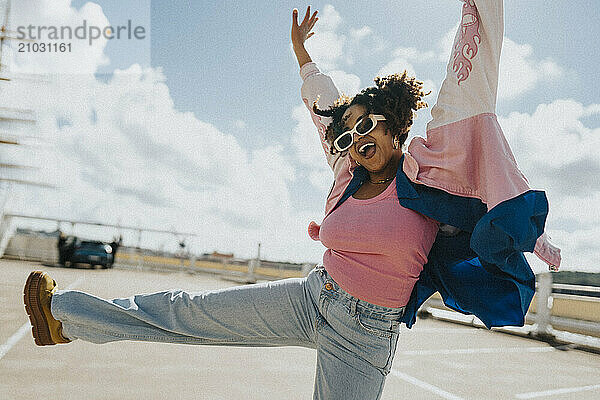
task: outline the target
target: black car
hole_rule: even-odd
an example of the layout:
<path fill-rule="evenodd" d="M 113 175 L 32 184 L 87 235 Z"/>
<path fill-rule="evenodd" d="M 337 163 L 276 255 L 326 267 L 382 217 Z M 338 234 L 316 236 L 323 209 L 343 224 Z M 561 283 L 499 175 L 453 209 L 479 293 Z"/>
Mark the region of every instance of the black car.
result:
<path fill-rule="evenodd" d="M 81 240 L 77 239 L 74 244 L 74 246 L 68 257 L 65 261 L 69 261 L 71 266 L 78 264 L 90 264 L 92 267 L 98 265 L 104 268 L 111 268 L 113 264 L 113 259 L 112 248 L 111 246 L 100 241 L 95 241 Z"/>

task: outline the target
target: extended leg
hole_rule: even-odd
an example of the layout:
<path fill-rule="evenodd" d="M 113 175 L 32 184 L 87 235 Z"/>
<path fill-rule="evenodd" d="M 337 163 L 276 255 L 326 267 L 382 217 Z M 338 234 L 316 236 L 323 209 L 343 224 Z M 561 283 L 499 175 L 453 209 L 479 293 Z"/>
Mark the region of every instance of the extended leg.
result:
<path fill-rule="evenodd" d="M 316 305 L 308 289 L 307 281 L 311 281 L 310 277 L 302 279 L 291 279 L 205 292 L 191 293 L 179 290 L 137 295 L 126 298 L 106 300 L 78 291 L 59 291 L 53 296 L 51 307 L 53 316 L 63 323 L 63 334 L 70 339 L 81 339 L 96 343 L 103 343 L 120 340 L 135 340 L 176 343 L 219 345 L 264 346 L 296 345 L 314 347 L 314 325 L 317 313 Z"/>

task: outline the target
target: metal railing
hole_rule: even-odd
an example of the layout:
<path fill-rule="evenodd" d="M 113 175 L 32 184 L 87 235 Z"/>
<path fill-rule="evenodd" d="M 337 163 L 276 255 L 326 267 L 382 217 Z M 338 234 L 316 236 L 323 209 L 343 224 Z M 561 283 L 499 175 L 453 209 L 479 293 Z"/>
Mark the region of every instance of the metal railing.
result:
<path fill-rule="evenodd" d="M 547 272 L 536 275 L 536 292 L 526 316 L 527 327 L 522 330 L 529 335 L 547 339 L 551 339 L 563 332 L 600 338 L 600 288 L 592 286 L 557 284 L 553 284 L 553 273 Z M 445 307 L 440 297 L 437 293 L 425 303 L 423 311 L 435 316 L 477 326 L 483 326 L 483 323 L 473 316 L 464 316 Z"/>

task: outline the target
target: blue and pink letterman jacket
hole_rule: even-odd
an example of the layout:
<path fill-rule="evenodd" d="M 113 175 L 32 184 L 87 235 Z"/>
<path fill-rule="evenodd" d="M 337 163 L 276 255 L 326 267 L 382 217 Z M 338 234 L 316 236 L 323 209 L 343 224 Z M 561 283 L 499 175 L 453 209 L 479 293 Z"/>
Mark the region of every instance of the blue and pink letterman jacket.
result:
<path fill-rule="evenodd" d="M 549 205 L 544 192 L 530 189 L 526 179 L 519 169 L 495 115 L 499 62 L 503 36 L 503 2 L 499 0 L 463 0 L 461 21 L 454 42 L 446 76 L 426 130 L 426 138 L 418 137 L 412 139 L 397 171 L 396 188 L 399 204 L 441 222 L 441 227 L 423 270 L 413 290 L 402 321 L 410 328 L 415 323 L 418 308 L 437 290 L 447 306 L 462 313 L 475 315 L 488 327 L 512 325 L 522 326 L 535 290 L 535 277 L 523 253 L 531 252 L 550 265 L 560 266 L 560 250 L 550 243 L 544 229 Z M 330 154 L 324 131 L 331 120 L 313 114 L 312 105 L 317 99 L 319 108 L 327 109 L 340 95 L 331 78 L 321 73 L 314 63 L 307 63 L 299 69 L 303 82 L 301 94 L 315 124 L 328 162 L 334 172 L 335 180 L 326 203 L 325 216 L 332 212 L 358 189 L 367 177 L 367 170 L 353 162 L 347 154 Z M 311 221 L 308 234 L 315 240 L 319 240 L 319 225 Z"/>

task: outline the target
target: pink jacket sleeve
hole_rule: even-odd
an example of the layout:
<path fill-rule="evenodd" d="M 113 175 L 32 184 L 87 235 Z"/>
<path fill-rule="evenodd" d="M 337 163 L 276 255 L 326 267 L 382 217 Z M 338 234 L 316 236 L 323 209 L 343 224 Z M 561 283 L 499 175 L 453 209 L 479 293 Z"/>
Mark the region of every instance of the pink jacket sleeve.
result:
<path fill-rule="evenodd" d="M 301 91 L 302 99 L 307 108 L 316 127 L 323 150 L 328 163 L 333 171 L 335 179 L 332 189 L 327 199 L 325 212 L 328 214 L 343 194 L 345 189 L 352 177 L 352 169 L 357 166 L 351 160 L 347 153 L 341 153 L 331 154 L 329 145 L 325 139 L 325 131 L 332 119 L 315 115 L 312 108 L 313 103 L 317 101 L 319 109 L 328 109 L 339 97 L 339 93 L 331 78 L 320 71 L 314 62 L 310 62 L 303 65 L 300 70 L 300 74 L 303 80 Z M 311 238 L 315 239 L 318 234 L 318 225 L 312 222 L 309 231 Z"/>
<path fill-rule="evenodd" d="M 461 20 L 454 42 L 450 59 L 448 63 L 446 77 L 442 85 L 435 105 L 432 109 L 432 119 L 427 126 L 427 139 L 416 137 L 410 143 L 403 170 L 413 182 L 428 185 L 456 195 L 480 198 L 487 206 L 488 210 L 503 202 L 530 190 L 529 183 L 520 170 L 495 115 L 499 63 L 503 37 L 503 2 L 499 0 L 463 0 Z M 545 233 L 538 239 L 534 253 L 547 264 L 559 266 L 560 262 L 560 250 L 550 243 Z"/>

